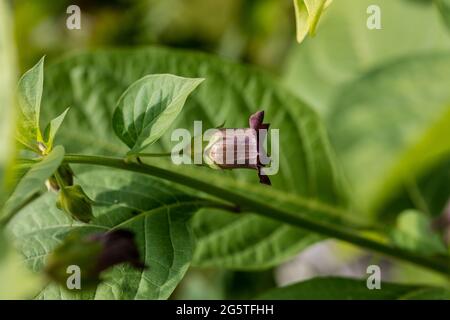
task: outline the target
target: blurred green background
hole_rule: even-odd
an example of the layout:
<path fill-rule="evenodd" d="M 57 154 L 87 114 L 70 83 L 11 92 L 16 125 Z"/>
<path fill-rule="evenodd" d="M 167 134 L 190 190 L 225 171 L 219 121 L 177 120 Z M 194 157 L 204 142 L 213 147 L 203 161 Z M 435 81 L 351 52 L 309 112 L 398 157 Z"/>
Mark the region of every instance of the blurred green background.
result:
<path fill-rule="evenodd" d="M 450 174 L 448 157 L 438 157 L 414 163 L 405 156 L 447 111 L 450 104 L 450 36 L 447 26 L 449 17 L 443 0 L 335 0 L 320 22 L 316 37 L 308 38 L 301 44 L 295 43 L 295 18 L 292 0 L 104 0 L 90 1 L 12 0 L 19 69 L 22 73 L 46 54 L 49 64 L 74 51 L 99 48 L 159 45 L 204 51 L 235 61 L 259 66 L 277 75 L 284 84 L 321 114 L 327 125 L 331 138 L 357 199 L 355 205 L 389 216 L 393 211 L 414 208 L 427 211 L 431 217 L 439 214 L 449 198 L 448 185 Z M 240 272 L 192 269 L 174 294 L 173 298 L 248 298 L 276 285 L 320 275 L 336 274 L 361 277 L 370 255 L 335 242 L 324 242 L 304 252 L 300 257 L 278 268 L 257 272 Z M 387 264 L 386 279 L 407 282 L 413 280 L 425 283 L 443 283 L 442 278 L 410 266 L 380 261 Z M 410 192 L 390 192 L 404 187 L 396 185 L 391 173 L 398 166 L 403 166 L 418 174 L 415 184 L 420 193 L 426 194 L 425 205 L 417 204 Z M 368 4 L 379 4 L 382 11 L 382 30 L 369 30 L 366 26 Z M 73 3 L 81 8 L 81 30 L 66 29 L 67 7 Z M 380 183 L 376 177 L 389 176 Z"/>

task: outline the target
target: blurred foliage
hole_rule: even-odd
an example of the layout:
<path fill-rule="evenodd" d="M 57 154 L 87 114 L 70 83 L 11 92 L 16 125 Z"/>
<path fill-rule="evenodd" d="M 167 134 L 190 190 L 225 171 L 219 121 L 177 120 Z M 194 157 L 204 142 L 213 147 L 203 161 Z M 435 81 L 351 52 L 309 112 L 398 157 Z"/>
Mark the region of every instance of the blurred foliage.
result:
<path fill-rule="evenodd" d="M 14 5 L 17 44 L 19 48 L 20 64 L 24 70 L 45 54 L 51 59 L 70 51 L 103 46 L 126 46 L 160 44 L 175 47 L 195 49 L 206 51 L 237 60 L 250 62 L 276 68 L 291 44 L 295 27 L 293 7 L 291 0 L 189 0 L 99 0 L 95 1 L 83 0 L 63 0 L 59 1 L 45 0 L 36 1 L 24 0 L 15 0 Z M 66 8 L 72 4 L 79 5 L 82 14 L 80 30 L 67 30 L 66 25 Z"/>
<path fill-rule="evenodd" d="M 13 133 L 15 129 L 16 119 L 14 109 L 15 102 L 14 93 L 16 78 L 16 71 L 15 50 L 12 39 L 11 19 L 9 15 L 10 11 L 4 1 L 0 1 L 0 67 L 2 71 L 0 74 L 0 217 L 2 216 L 4 209 L 3 205 L 12 188 L 12 172 L 11 168 L 15 160 L 15 151 Z M 15 251 L 11 244 L 10 239 L 4 229 L 4 225 L 0 223 L 0 299 L 17 299 L 30 297 L 33 291 L 40 285 L 40 281 L 39 277 L 32 273 L 24 267 L 23 260 L 19 253 Z"/>

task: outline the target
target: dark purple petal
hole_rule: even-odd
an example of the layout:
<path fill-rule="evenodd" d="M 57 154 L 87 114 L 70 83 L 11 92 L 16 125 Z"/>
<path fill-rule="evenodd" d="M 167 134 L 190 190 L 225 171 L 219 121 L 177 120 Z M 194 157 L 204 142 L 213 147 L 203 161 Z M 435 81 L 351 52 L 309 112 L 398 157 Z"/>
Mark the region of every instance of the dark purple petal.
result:
<path fill-rule="evenodd" d="M 261 172 L 261 168 L 258 168 L 258 173 L 259 179 L 261 184 L 271 185 L 271 183 L 269 177 L 266 175 L 262 175 Z"/>
<path fill-rule="evenodd" d="M 140 255 L 135 242 L 133 233 L 127 230 L 115 230 L 110 232 L 99 234 L 95 234 L 90 237 L 91 241 L 99 242 L 103 245 L 103 249 L 97 261 L 97 270 L 100 272 L 114 265 L 127 262 L 139 269 L 145 268 L 145 264 L 140 259 Z"/>
<path fill-rule="evenodd" d="M 250 116 L 249 120 L 249 124 L 250 128 L 257 130 L 259 129 L 263 122 L 264 116 L 264 111 L 259 111 L 254 114 Z"/>

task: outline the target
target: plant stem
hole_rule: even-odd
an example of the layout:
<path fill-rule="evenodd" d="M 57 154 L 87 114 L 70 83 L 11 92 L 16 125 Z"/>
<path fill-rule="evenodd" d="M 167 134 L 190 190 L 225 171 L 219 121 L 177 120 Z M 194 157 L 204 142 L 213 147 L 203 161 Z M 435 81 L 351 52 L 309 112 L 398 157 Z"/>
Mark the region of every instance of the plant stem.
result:
<path fill-rule="evenodd" d="M 170 156 L 173 154 L 170 152 L 166 152 L 162 153 L 137 153 L 132 155 L 134 156 L 143 158 L 148 157 L 165 157 Z"/>
<path fill-rule="evenodd" d="M 115 168 L 146 174 L 173 182 L 202 191 L 218 198 L 232 203 L 243 211 L 247 211 L 314 232 L 325 236 L 334 238 L 402 260 L 422 266 L 450 276 L 450 261 L 444 258 L 440 259 L 422 256 L 409 251 L 386 244 L 367 237 L 354 230 L 333 225 L 305 218 L 287 210 L 269 205 L 240 194 L 188 176 L 154 166 L 145 164 L 130 163 L 120 158 L 113 157 L 67 154 L 64 158 L 64 162 L 69 163 L 87 164 L 105 166 Z"/>

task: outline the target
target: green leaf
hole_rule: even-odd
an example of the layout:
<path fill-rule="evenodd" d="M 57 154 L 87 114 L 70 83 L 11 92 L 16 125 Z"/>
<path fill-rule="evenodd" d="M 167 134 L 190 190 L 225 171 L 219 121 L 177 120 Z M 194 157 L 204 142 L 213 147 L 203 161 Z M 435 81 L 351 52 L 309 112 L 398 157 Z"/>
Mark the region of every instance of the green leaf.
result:
<path fill-rule="evenodd" d="M 120 98 L 113 117 L 113 125 L 116 135 L 126 144 L 131 148 L 129 154 L 138 153 L 159 139 L 172 124 L 181 111 L 188 96 L 204 79 L 196 79 L 179 77 L 168 74 L 157 74 L 145 76 L 131 85 Z"/>
<path fill-rule="evenodd" d="M 447 300 L 450 296 L 450 290 L 442 288 L 413 286 L 414 285 L 405 285 L 385 282 L 381 282 L 381 290 L 373 289 L 372 291 L 367 288 L 366 281 L 354 279 L 333 277 L 328 277 L 324 278 L 315 278 L 269 291 L 258 297 L 258 299 L 277 300 L 289 299 L 296 300 L 313 299 L 330 300 L 387 300 L 422 299 L 427 300 L 442 299 Z"/>
<path fill-rule="evenodd" d="M 392 238 L 395 245 L 400 247 L 426 255 L 446 254 L 447 250 L 443 242 L 438 233 L 433 232 L 430 219 L 422 213 L 416 210 L 408 210 L 401 213 L 397 218 L 397 223 L 396 227 L 393 231 Z"/>
<path fill-rule="evenodd" d="M 55 206 L 56 197 L 55 193 L 47 193 L 19 212 L 9 224 L 9 229 L 18 243 L 29 267 L 38 272 L 43 269 L 46 256 L 73 230 L 88 234 L 107 231 L 116 228 L 128 229 L 134 233 L 137 245 L 148 268 L 142 272 L 127 265 L 119 265 L 104 274 L 105 281 L 96 287 L 94 291 L 72 292 L 54 284 L 47 286 L 38 294 L 36 298 L 55 299 L 167 299 L 186 272 L 191 260 L 193 248 L 192 235 L 188 229 L 187 222 L 202 203 L 199 199 L 187 195 L 155 179 L 140 175 L 116 170 L 96 168 L 94 172 L 89 170 L 82 172 L 75 170 L 78 181 L 96 204 L 93 208 L 95 219 L 89 224 L 74 222 Z"/>
<path fill-rule="evenodd" d="M 447 136 L 450 125 L 450 93 L 448 89 L 450 85 L 450 76 L 447 71 L 450 67 L 450 52 L 422 54 L 394 61 L 368 73 L 363 77 L 345 86 L 336 98 L 327 118 L 331 136 L 354 190 L 354 198 L 358 200 L 357 205 L 372 213 L 381 213 L 392 217 L 404 209 L 414 207 L 428 213 L 436 215 L 440 213 L 447 200 L 449 189 L 444 182 L 442 190 L 435 190 L 442 196 L 436 197 L 435 192 L 431 193 L 424 192 L 420 180 L 427 181 L 427 176 L 433 173 L 435 167 L 440 168 L 438 175 L 445 177 L 446 168 L 442 168 L 442 163 L 447 163 L 450 158 L 450 141 Z M 387 207 L 386 203 L 397 197 L 404 192 L 411 200 L 395 207 L 392 203 Z M 431 201 L 428 196 L 435 200 L 439 198 L 439 203 L 434 203 L 432 213 L 429 205 Z"/>
<path fill-rule="evenodd" d="M 450 29 L 450 1 L 448 0 L 435 0 L 435 2 L 441 14 L 442 18 L 446 24 L 448 29 Z"/>
<path fill-rule="evenodd" d="M 285 84 L 300 97 L 323 114 L 327 114 L 333 103 L 334 97 L 347 82 L 355 80 L 366 72 L 383 64 L 393 60 L 426 52 L 444 50 L 450 48 L 450 35 L 443 24 L 435 8 L 414 1 L 370 0 L 339 0 L 339 3 L 333 4 L 327 9 L 326 18 L 321 21 L 320 32 L 312 39 L 307 39 L 299 46 L 293 46 L 286 63 L 284 76 Z M 381 10 L 381 29 L 371 30 L 367 28 L 367 20 L 370 16 L 366 10 L 371 5 L 378 5 Z"/>
<path fill-rule="evenodd" d="M 40 121 L 40 108 L 42 96 L 44 76 L 43 72 L 44 60 L 44 56 L 37 64 L 23 75 L 19 81 L 18 88 L 18 96 L 21 114 L 18 131 L 17 132 L 17 139 L 24 145 L 33 150 L 37 150 L 36 142 L 43 142 L 42 136 L 39 123 Z"/>
<path fill-rule="evenodd" d="M 192 128 L 194 119 L 202 121 L 204 131 L 226 120 L 227 127 L 248 127 L 248 116 L 259 110 L 265 110 L 266 120 L 274 128 L 280 128 L 280 170 L 278 174 L 270 177 L 273 185 L 270 189 L 259 185 L 255 171 L 247 170 L 219 171 L 193 166 L 174 167 L 170 168 L 234 190 L 239 190 L 262 201 L 291 207 L 298 214 L 325 222 L 336 223 L 347 216 L 345 188 L 342 184 L 340 172 L 336 167 L 334 155 L 327 140 L 327 135 L 316 113 L 282 87 L 269 75 L 256 69 L 237 65 L 208 55 L 160 48 L 146 48 L 134 50 L 102 51 L 79 55 L 47 68 L 45 98 L 52 112 L 61 111 L 61 105 L 73 105 L 70 116 L 60 130 L 57 140 L 67 146 L 69 152 L 81 152 L 114 155 L 122 155 L 127 151 L 112 133 L 110 118 L 116 101 L 127 87 L 136 80 L 148 74 L 169 73 L 191 78 L 204 78 L 208 79 L 188 99 L 181 116 L 176 119 L 171 128 Z M 241 215 L 237 217 L 225 212 L 213 212 L 205 208 L 202 214 L 203 222 L 196 219 L 196 232 L 198 236 L 195 257 L 195 264 L 242 269 L 253 269 L 272 266 L 291 257 L 307 246 L 320 238 L 315 234 L 255 216 Z M 166 134 L 152 146 L 155 150 L 168 151 L 175 145 Z M 165 165 L 163 159 L 158 159 L 157 165 Z M 220 251 L 213 250 L 220 247 Z"/>
<path fill-rule="evenodd" d="M 332 0 L 293 0 L 294 3 L 296 22 L 297 42 L 300 43 L 303 41 L 307 34 L 314 35 L 316 27 L 323 12 L 327 7 L 331 4 Z"/>
<path fill-rule="evenodd" d="M 12 194 L 5 204 L 3 218 L 8 217 L 13 214 L 34 197 L 44 186 L 45 182 L 57 169 L 62 163 L 65 152 L 63 146 L 58 146 L 53 149 L 51 153 L 46 156 L 40 161 L 31 167 L 31 168 L 20 181 Z"/>
<path fill-rule="evenodd" d="M 70 108 L 67 108 L 64 112 L 54 119 L 50 121 L 45 131 L 46 143 L 47 150 L 51 150 L 53 146 L 54 139 L 57 133 L 59 128 L 64 120 L 66 116 L 66 115 Z"/>

